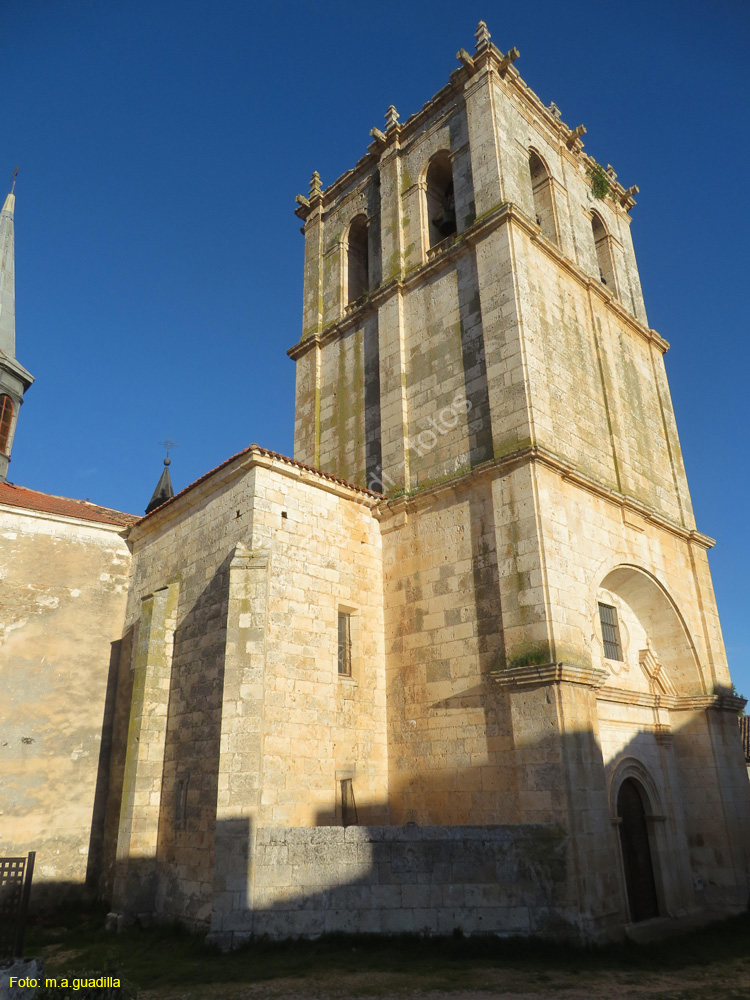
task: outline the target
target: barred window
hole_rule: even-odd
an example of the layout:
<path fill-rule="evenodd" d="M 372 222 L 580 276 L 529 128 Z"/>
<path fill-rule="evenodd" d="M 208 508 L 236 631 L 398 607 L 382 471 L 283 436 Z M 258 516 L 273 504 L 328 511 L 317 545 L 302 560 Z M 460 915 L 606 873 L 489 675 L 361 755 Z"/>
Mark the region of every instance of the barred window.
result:
<path fill-rule="evenodd" d="M 351 615 L 343 612 L 339 612 L 338 617 L 338 671 L 339 675 L 348 676 L 352 676 L 352 652 L 351 629 Z"/>
<path fill-rule="evenodd" d="M 619 661 L 623 660 L 618 621 L 616 608 L 599 602 L 598 606 L 602 632 L 602 636 L 606 658 Z"/>
<path fill-rule="evenodd" d="M 345 779 L 340 781 L 341 793 L 341 805 L 342 825 L 345 827 L 352 825 L 358 825 L 358 817 L 353 788 L 353 779 Z"/>

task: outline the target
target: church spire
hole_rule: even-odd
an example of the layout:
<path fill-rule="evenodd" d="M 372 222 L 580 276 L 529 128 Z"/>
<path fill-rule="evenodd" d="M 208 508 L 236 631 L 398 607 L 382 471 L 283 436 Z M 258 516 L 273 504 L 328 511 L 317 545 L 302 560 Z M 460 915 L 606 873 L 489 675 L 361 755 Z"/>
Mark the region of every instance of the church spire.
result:
<path fill-rule="evenodd" d="M 148 514 L 174 496 L 174 492 L 169 471 L 170 460 L 167 456 L 164 460 L 164 467 L 157 485 L 146 509 L 144 514 Z"/>
<path fill-rule="evenodd" d="M 15 359 L 15 297 L 14 234 L 15 182 L 17 168 L 13 176 L 13 186 L 6 198 L 0 216 L 0 483 L 6 479 L 12 446 L 20 408 L 24 394 L 33 381 L 33 376 Z"/>
<path fill-rule="evenodd" d="M 147 507 L 145 513 L 146 515 L 173 497 L 174 493 L 169 472 L 169 466 L 171 463 L 169 456 L 169 451 L 174 448 L 179 446 L 169 436 L 162 442 L 158 443 L 166 449 L 166 456 L 164 460 L 164 468 L 155 490 Z"/>
<path fill-rule="evenodd" d="M 15 290 L 14 267 L 14 215 L 15 197 L 13 190 L 6 197 L 0 216 L 0 349 L 11 358 L 15 358 Z M 15 187 L 15 173 L 12 186 Z"/>

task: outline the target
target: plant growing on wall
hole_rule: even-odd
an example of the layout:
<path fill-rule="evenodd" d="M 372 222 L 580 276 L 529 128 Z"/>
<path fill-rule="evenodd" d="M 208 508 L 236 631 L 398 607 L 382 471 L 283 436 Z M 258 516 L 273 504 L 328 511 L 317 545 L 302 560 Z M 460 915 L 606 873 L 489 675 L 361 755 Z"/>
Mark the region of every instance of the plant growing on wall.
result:
<path fill-rule="evenodd" d="M 600 200 L 608 196 L 610 192 L 610 182 L 605 171 L 598 163 L 589 168 L 587 172 L 591 182 L 591 187 L 594 197 Z"/>

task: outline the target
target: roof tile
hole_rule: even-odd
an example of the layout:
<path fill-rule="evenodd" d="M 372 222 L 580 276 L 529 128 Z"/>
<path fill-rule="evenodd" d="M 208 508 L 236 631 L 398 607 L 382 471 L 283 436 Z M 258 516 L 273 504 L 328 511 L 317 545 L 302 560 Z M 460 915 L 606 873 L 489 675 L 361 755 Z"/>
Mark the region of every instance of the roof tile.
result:
<path fill-rule="evenodd" d="M 56 514 L 88 521 L 116 525 L 127 526 L 137 521 L 139 517 L 94 504 L 86 500 L 73 499 L 47 494 L 6 482 L 0 482 L 0 504 L 51 514 Z"/>
<path fill-rule="evenodd" d="M 241 451 L 231 456 L 215 468 L 207 472 L 161 505 L 155 508 L 143 517 L 142 521 L 177 501 L 184 495 L 238 458 L 251 452 L 256 451 L 265 456 L 309 472 L 324 479 L 334 482 L 367 496 L 382 500 L 382 494 L 373 491 L 360 486 L 276 452 L 271 451 L 253 443 Z"/>

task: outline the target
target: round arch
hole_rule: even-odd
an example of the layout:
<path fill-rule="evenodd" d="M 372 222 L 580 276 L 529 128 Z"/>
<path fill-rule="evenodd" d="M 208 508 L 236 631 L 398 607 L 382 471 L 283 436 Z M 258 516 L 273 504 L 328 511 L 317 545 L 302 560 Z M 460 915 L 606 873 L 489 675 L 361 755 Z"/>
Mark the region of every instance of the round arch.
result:
<path fill-rule="evenodd" d="M 636 757 L 629 755 L 617 759 L 608 770 L 608 791 L 610 818 L 614 824 L 618 820 L 617 801 L 620 790 L 625 781 L 629 779 L 636 781 L 643 790 L 646 815 L 652 819 L 662 819 L 664 815 L 662 798 L 656 785 L 647 767 Z"/>
<path fill-rule="evenodd" d="M 433 167 L 436 163 L 441 164 L 449 170 L 450 174 L 450 179 L 452 179 L 452 160 L 449 148 L 442 147 L 431 154 L 422 168 L 419 178 L 419 183 L 422 188 L 428 183 L 428 176 Z"/>
<path fill-rule="evenodd" d="M 368 220 L 366 214 L 359 213 L 351 219 L 344 238 L 346 250 L 346 302 L 350 305 L 356 302 L 370 290 L 369 265 L 368 230 Z"/>
<path fill-rule="evenodd" d="M 619 618 L 623 637 L 622 659 L 629 669 L 638 667 L 642 652 L 647 651 L 655 669 L 663 670 L 664 684 L 673 687 L 677 694 L 705 694 L 707 689 L 696 650 L 683 616 L 667 589 L 655 575 L 635 564 L 621 563 L 602 575 L 591 598 L 594 621 L 594 643 L 602 660 L 606 659 L 598 617 L 597 604 L 614 605 Z"/>
<path fill-rule="evenodd" d="M 669 860 L 664 824 L 665 817 L 660 793 L 647 767 L 638 758 L 628 756 L 621 758 L 609 772 L 608 791 L 610 818 L 619 840 L 620 870 L 624 907 L 631 921 L 636 922 L 665 914 L 669 909 L 663 871 Z"/>
<path fill-rule="evenodd" d="M 528 153 L 528 162 L 534 219 L 545 237 L 555 244 L 559 245 L 558 231 L 552 182 L 552 177 L 548 164 L 537 149 L 529 146 Z"/>
<path fill-rule="evenodd" d="M 433 247 L 457 232 L 453 175 L 453 167 L 450 151 L 444 148 L 435 152 L 426 163 L 420 179 L 424 197 L 427 243 L 428 247 Z"/>
<path fill-rule="evenodd" d="M 609 231 L 600 213 L 595 208 L 590 210 L 592 228 L 596 240 L 609 236 Z"/>
<path fill-rule="evenodd" d="M 591 223 L 594 246 L 600 281 L 613 294 L 618 297 L 618 292 L 614 259 L 610 242 L 610 235 L 602 217 L 596 210 L 591 209 Z"/>
<path fill-rule="evenodd" d="M 532 171 L 532 179 L 534 175 L 533 165 L 534 167 L 534 161 L 537 161 L 543 170 L 547 178 L 551 178 L 552 175 L 547 161 L 537 148 L 533 146 L 528 146 L 528 155 Z"/>

